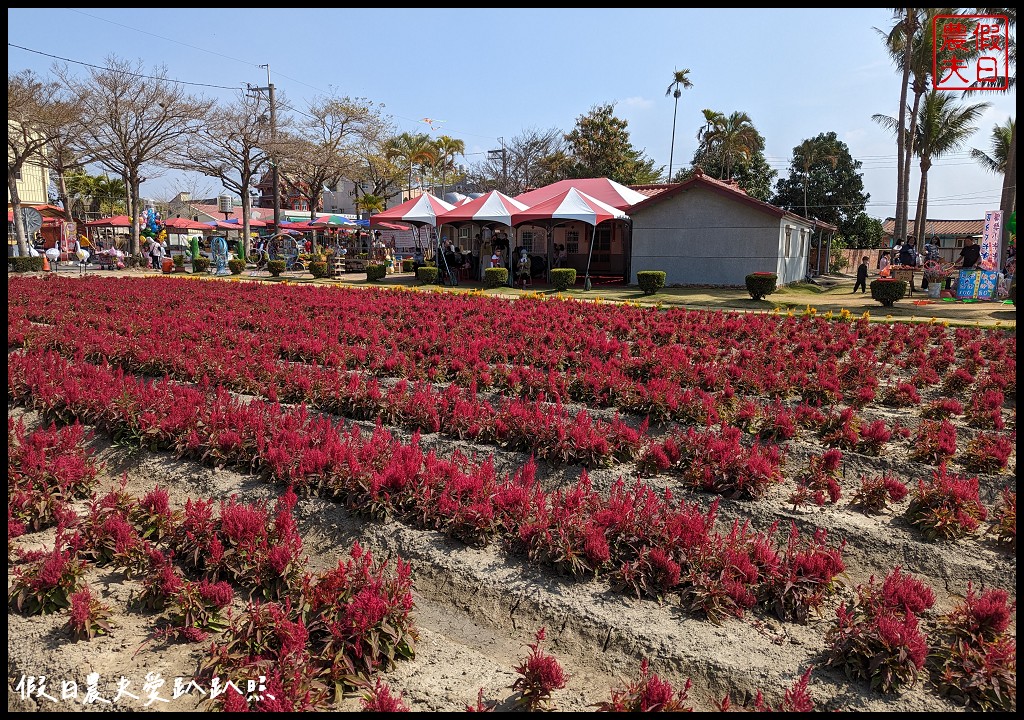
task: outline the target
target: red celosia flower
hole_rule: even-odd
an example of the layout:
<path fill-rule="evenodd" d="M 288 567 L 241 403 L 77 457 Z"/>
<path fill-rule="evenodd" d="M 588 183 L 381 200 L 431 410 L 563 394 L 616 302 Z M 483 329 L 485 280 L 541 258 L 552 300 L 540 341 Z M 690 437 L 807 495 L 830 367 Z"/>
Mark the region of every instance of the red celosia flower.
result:
<path fill-rule="evenodd" d="M 375 685 L 361 701 L 363 711 L 370 712 L 408 712 L 409 708 L 403 703 L 401 693 L 394 694 L 387 684 L 377 677 Z"/>

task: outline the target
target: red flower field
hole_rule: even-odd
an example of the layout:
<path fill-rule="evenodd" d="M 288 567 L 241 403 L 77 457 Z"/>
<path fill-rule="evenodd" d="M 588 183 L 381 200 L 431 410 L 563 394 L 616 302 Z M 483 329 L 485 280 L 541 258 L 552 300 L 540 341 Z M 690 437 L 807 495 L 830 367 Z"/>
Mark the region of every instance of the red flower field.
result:
<path fill-rule="evenodd" d="M 10 278 L 8 286 L 9 511 L 9 709 L 341 710 L 755 710 L 930 711 L 1015 710 L 1015 330 L 757 313 L 666 310 L 547 298 L 258 284 L 165 278 Z"/>

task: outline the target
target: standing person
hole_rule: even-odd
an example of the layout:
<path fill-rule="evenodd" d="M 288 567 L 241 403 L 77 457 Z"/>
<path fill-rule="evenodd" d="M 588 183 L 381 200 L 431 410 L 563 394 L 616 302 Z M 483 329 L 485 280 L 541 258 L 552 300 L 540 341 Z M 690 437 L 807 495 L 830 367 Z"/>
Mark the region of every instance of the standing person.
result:
<path fill-rule="evenodd" d="M 516 275 L 517 281 L 520 285 L 521 289 L 525 288 L 530 279 L 531 260 L 525 248 L 523 248 L 519 255 L 516 266 Z"/>
<path fill-rule="evenodd" d="M 916 269 L 919 263 L 919 256 L 916 247 L 916 240 L 911 237 L 905 243 L 899 253 L 898 261 L 900 265 L 911 268 Z M 913 276 L 911 274 L 910 293 L 916 292 Z"/>
<path fill-rule="evenodd" d="M 970 237 L 965 240 L 965 244 L 958 256 L 962 261 L 961 269 L 969 269 L 974 268 L 980 259 L 980 247 L 976 242 L 975 238 Z"/>
<path fill-rule="evenodd" d="M 481 235 L 477 233 L 472 241 L 471 250 L 471 267 L 470 271 L 473 278 L 478 278 L 480 271 L 480 263 L 482 243 Z"/>
<path fill-rule="evenodd" d="M 567 267 L 567 260 L 568 258 L 566 245 L 563 242 L 559 247 L 558 253 L 556 259 L 557 267 L 563 268 Z"/>
<path fill-rule="evenodd" d="M 918 252 L 916 246 L 916 240 L 910 237 L 903 245 L 898 254 L 898 263 L 903 266 L 916 268 L 918 264 Z"/>
<path fill-rule="evenodd" d="M 151 260 L 151 265 L 153 269 L 160 269 L 160 266 L 162 258 L 162 249 L 159 242 L 155 238 L 151 238 L 150 243 L 149 252 Z"/>
<path fill-rule="evenodd" d="M 922 264 L 925 268 L 922 281 L 922 289 L 928 289 L 929 284 L 928 273 L 931 268 L 927 267 L 929 263 L 939 264 L 940 260 L 939 251 L 937 245 L 931 242 L 926 242 L 923 249 L 922 260 Z"/>
<path fill-rule="evenodd" d="M 889 268 L 891 263 L 889 250 L 883 250 L 880 255 L 877 268 L 881 277 L 888 277 L 890 273 Z"/>
<path fill-rule="evenodd" d="M 852 292 L 856 293 L 859 286 L 863 295 L 866 291 L 866 284 L 868 273 L 868 256 L 863 256 L 860 264 L 857 269 L 856 281 Z"/>

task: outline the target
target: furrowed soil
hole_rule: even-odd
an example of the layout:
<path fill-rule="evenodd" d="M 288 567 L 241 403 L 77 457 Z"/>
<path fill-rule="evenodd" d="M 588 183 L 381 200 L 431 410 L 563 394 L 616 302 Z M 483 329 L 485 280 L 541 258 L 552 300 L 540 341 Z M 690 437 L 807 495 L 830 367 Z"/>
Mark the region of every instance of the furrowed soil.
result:
<path fill-rule="evenodd" d="M 961 712 L 965 708 L 941 697 L 924 672 L 913 686 L 884 695 L 826 665 L 826 632 L 835 625 L 836 607 L 855 598 L 854 587 L 899 568 L 926 583 L 936 594 L 935 606 L 922 614 L 926 630 L 974 584 L 975 589 L 1003 588 L 1015 602 L 1016 551 L 997 545 L 985 522 L 977 533 L 952 541 L 929 541 L 903 517 L 912 495 L 876 515 L 864 515 L 849 504 L 862 476 L 892 475 L 913 488 L 935 468 L 908 459 L 910 440 L 893 437 L 881 458 L 845 452 L 838 503 L 794 509 L 789 500 L 796 474 L 826 449 L 813 433 L 803 430 L 785 444 L 785 480 L 756 501 L 730 500 L 684 488 L 678 478 L 662 475 L 642 481 L 658 490 L 671 489 L 675 499 L 707 508 L 719 501 L 715 530 L 725 535 L 736 520 L 764 533 L 777 521 L 783 538 L 793 522 L 803 537 L 824 528 L 830 547 L 845 541 L 842 557 L 847 569 L 835 592 L 804 624 L 781 620 L 759 609 L 718 624 L 683 610 L 676 595 L 659 602 L 613 590 L 605 576 L 576 580 L 532 563 L 497 544 L 473 548 L 429 530 L 416 530 L 395 520 L 365 521 L 326 499 L 300 496 L 295 510 L 310 573 L 334 568 L 357 542 L 379 559 L 403 559 L 412 566 L 415 606 L 412 614 L 418 634 L 415 658 L 401 661 L 382 678 L 412 711 L 463 711 L 480 697 L 498 710 L 514 710 L 518 694 L 511 689 L 538 629 L 545 628 L 544 650 L 559 660 L 568 677 L 567 686 L 552 693 L 551 710 L 587 712 L 638 677 L 642 661 L 677 690 L 691 680 L 687 703 L 698 711 L 713 711 L 727 695 L 734 710 L 750 709 L 759 690 L 770 707 L 778 707 L 786 691 L 813 665 L 809 690 L 817 711 Z M 12 711 L 200 711 L 212 704 L 193 693 L 168 701 L 152 700 L 144 683 L 165 680 L 158 697 L 170 699 L 174 678 L 193 679 L 210 642 L 166 643 L 153 638 L 157 615 L 136 610 L 130 601 L 142 582 L 91 564 L 85 579 L 114 612 L 111 634 L 76 642 L 65 628 L 67 613 L 28 617 L 8 610 L 8 708 Z M 98 495 L 123 483 L 127 492 L 140 498 L 157 486 L 168 490 L 173 507 L 183 508 L 187 499 L 225 499 L 235 494 L 244 503 L 276 499 L 283 489 L 230 467 L 216 469 L 164 453 L 124 447 L 97 430 L 89 442 L 102 466 Z M 482 459 L 493 455 L 498 475 L 514 472 L 530 459 L 526 454 L 426 433 L 419 442 L 444 457 L 456 451 Z M 982 502 L 991 510 L 1005 487 L 1016 491 L 1016 454 L 1002 472 L 979 475 Z M 583 472 L 579 466 L 557 467 L 538 462 L 537 476 L 547 491 L 573 486 Z M 594 488 L 606 493 L 620 477 L 630 485 L 637 476 L 636 465 L 628 463 L 588 472 Z M 860 413 L 865 420 L 898 421 L 915 431 L 920 412 L 871 406 Z M 56 533 L 51 529 L 16 537 L 9 545 L 26 550 L 52 548 Z M 86 676 L 98 674 L 100 696 L 111 700 L 124 677 L 128 694 L 115 703 L 84 702 Z M 41 414 L 9 403 L 9 417 L 21 418 L 29 430 L 50 424 Z M 46 696 L 25 690 L 26 678 L 46 677 Z M 340 711 L 360 711 L 360 695 L 352 694 L 335 706 Z M 961 445 L 979 431 L 954 418 Z M 61 683 L 74 680 L 79 687 L 78 698 L 61 699 Z M 1010 428 L 1015 427 L 1015 399 L 1002 411 Z M 922 406 L 942 394 L 934 388 L 922 392 Z M 236 592 L 232 611 L 244 610 L 244 598 Z M 411 434 L 391 427 L 393 435 L 407 441 Z M 651 428 L 652 438 L 669 432 L 667 428 Z M 79 501 L 74 508 L 84 517 L 87 503 Z M 14 566 L 9 548 L 9 588 Z"/>

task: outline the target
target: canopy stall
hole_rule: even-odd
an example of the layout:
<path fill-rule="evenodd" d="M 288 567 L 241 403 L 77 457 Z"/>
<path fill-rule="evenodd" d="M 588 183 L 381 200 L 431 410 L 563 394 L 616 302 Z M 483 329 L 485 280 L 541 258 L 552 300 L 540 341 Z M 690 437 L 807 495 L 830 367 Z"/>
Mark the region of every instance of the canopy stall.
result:
<path fill-rule="evenodd" d="M 375 226 L 385 222 L 399 222 L 409 224 L 418 228 L 427 227 L 434 229 L 433 238 L 428 239 L 428 243 L 432 241 L 435 252 L 439 241 L 436 229 L 439 224 L 439 216 L 455 208 L 454 206 L 428 193 L 424 193 L 394 207 L 371 216 L 370 225 Z"/>
<path fill-rule="evenodd" d="M 512 227 L 512 217 L 514 213 L 527 210 L 528 206 L 496 190 L 492 190 L 445 213 L 438 218 L 439 222 L 456 226 L 472 223 L 485 227 L 498 226 L 505 226 Z M 481 257 L 478 280 L 482 278 L 482 272 L 485 265 L 485 259 Z"/>
<path fill-rule="evenodd" d="M 550 282 L 551 255 L 553 250 L 552 243 L 552 231 L 555 226 L 574 221 L 581 222 L 591 225 L 593 229 L 588 256 L 585 278 L 585 288 L 589 290 L 590 284 L 589 270 L 596 234 L 597 225 L 608 220 L 628 220 L 629 216 L 624 212 L 572 187 L 567 187 L 555 195 L 512 215 L 512 226 L 517 227 L 524 224 L 536 224 L 548 229 L 548 277 Z"/>

